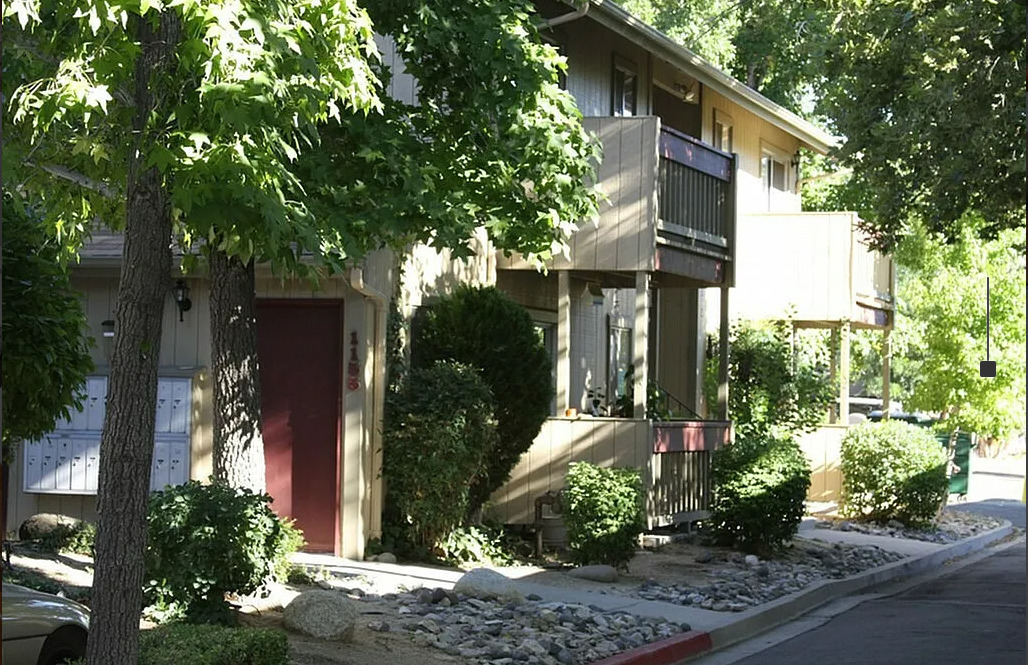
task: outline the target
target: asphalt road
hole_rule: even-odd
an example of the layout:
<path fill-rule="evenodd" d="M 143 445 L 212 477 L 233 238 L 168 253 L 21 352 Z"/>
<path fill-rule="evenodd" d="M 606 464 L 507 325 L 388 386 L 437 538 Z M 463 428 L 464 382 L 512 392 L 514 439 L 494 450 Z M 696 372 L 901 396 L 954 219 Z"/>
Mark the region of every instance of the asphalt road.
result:
<path fill-rule="evenodd" d="M 973 563 L 894 595 L 863 602 L 809 631 L 800 633 L 744 658 L 717 661 L 745 665 L 1026 665 L 1026 549 L 1023 539 L 1019 545 L 1008 547 Z M 1018 501 L 990 500 L 960 505 L 960 509 L 984 513 L 1010 520 L 1016 526 L 1025 527 L 1025 505 Z"/>

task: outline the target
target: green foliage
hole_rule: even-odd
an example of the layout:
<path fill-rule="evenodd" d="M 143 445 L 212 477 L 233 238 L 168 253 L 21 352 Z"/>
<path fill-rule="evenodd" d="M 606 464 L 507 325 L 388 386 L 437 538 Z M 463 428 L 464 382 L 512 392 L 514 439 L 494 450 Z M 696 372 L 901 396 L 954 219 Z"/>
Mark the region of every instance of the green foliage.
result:
<path fill-rule="evenodd" d="M 651 380 L 647 384 L 647 395 L 646 418 L 656 421 L 667 421 L 676 417 L 671 408 L 669 395 L 660 386 L 657 382 Z M 611 415 L 618 417 L 632 418 L 634 413 L 634 365 L 629 364 L 625 376 L 626 388 L 624 394 L 618 396 L 613 405 Z M 686 418 L 690 414 L 684 414 Z"/>
<path fill-rule="evenodd" d="M 167 607 L 172 615 L 179 613 L 190 623 L 228 623 L 232 617 L 225 599 L 226 592 L 244 595 L 258 592 L 275 574 L 289 571 L 285 559 L 303 541 L 295 527 L 286 526 L 270 509 L 270 496 L 215 483 L 207 485 L 192 480 L 184 485 L 171 487 L 151 495 L 148 514 L 148 540 L 146 554 L 147 580 L 145 590 L 149 601 Z"/>
<path fill-rule="evenodd" d="M 586 462 L 574 462 L 569 465 L 563 498 L 564 504 L 564 520 L 567 530 L 568 545 L 576 562 L 583 564 L 598 563 L 625 567 L 638 549 L 638 537 L 645 527 L 643 505 L 644 497 L 639 471 L 631 468 L 602 468 Z"/>
<path fill-rule="evenodd" d="M 894 518 L 910 525 L 925 526 L 933 521 L 946 500 L 948 489 L 948 454 L 928 429 L 895 420 L 889 420 L 879 423 L 866 423 L 849 429 L 842 441 L 841 466 L 843 477 L 842 507 L 850 516 L 883 522 Z"/>
<path fill-rule="evenodd" d="M 15 444 L 20 441 L 36 439 L 55 429 L 57 419 L 70 418 L 72 410 L 81 409 L 81 388 L 93 366 L 89 351 L 90 344 L 83 305 L 71 287 L 66 268 L 62 261 L 63 250 L 39 219 L 25 208 L 20 198 L 9 194 L 5 187 L 3 198 L 3 273 L 2 278 L 3 304 L 2 335 L 4 342 L 2 369 L 6 387 L 2 392 L 3 424 L 3 458 L 6 464 L 13 460 Z"/>
<path fill-rule="evenodd" d="M 518 545 L 524 544 L 508 536 L 498 527 L 469 525 L 454 528 L 438 545 L 437 550 L 440 558 L 448 564 L 463 568 L 485 565 L 494 566 L 512 565 L 518 562 Z"/>
<path fill-rule="evenodd" d="M 976 211 L 988 222 L 974 228 L 983 238 L 993 237 L 1002 228 L 1024 229 L 1025 222 L 1025 12 L 1023 3 L 950 0 L 927 3 L 920 0 L 885 0 L 877 2 L 829 2 L 832 21 L 820 65 L 823 72 L 822 109 L 834 122 L 834 132 L 847 138 L 836 154 L 842 165 L 854 169 L 848 186 L 850 207 L 858 211 L 877 244 L 890 248 L 908 232 L 911 221 L 921 220 L 931 232 L 958 239 L 969 212 Z"/>
<path fill-rule="evenodd" d="M 822 422 L 835 394 L 828 368 L 829 364 L 828 352 L 821 339 L 798 335 L 799 344 L 794 349 L 790 321 L 760 322 L 740 321 L 732 325 L 729 344 L 729 412 L 738 438 L 789 439 L 816 428 Z M 719 356 L 716 352 L 707 362 L 705 387 L 707 404 L 716 404 Z"/>
<path fill-rule="evenodd" d="M 523 453 L 529 449 L 549 413 L 553 393 L 551 361 L 526 310 L 495 287 L 478 288 L 463 285 L 451 295 L 440 300 L 431 307 L 414 344 L 418 364 L 427 366 L 438 360 L 451 360 L 475 367 L 494 396 L 499 443 L 487 457 L 484 472 L 466 480 L 470 485 L 469 509 L 473 511 L 482 506 L 491 494 L 505 483 Z"/>
<path fill-rule="evenodd" d="M 384 428 L 383 473 L 386 481 L 389 500 L 398 512 L 401 520 L 410 526 L 408 534 L 414 546 L 424 551 L 430 551 L 460 523 L 467 511 L 471 487 L 485 471 L 487 460 L 494 455 L 499 441 L 492 392 L 473 367 L 453 362 L 439 361 L 427 368 L 416 368 L 411 371 L 402 392 L 389 396 L 388 416 Z"/>
<path fill-rule="evenodd" d="M 796 534 L 805 511 L 805 501 L 810 482 L 810 467 L 806 456 L 794 441 L 755 437 L 738 440 L 714 452 L 711 474 L 714 496 L 711 508 L 711 528 L 716 541 L 758 554 L 774 554 Z"/>
<path fill-rule="evenodd" d="M 81 521 L 77 526 L 63 525 L 56 526 L 43 538 L 38 541 L 40 549 L 52 553 L 69 552 L 93 557 L 96 534 L 96 524 Z"/>
<path fill-rule="evenodd" d="M 1023 429 L 1025 420 L 1026 382 L 1026 287 L 1023 232 L 1005 231 L 996 241 L 982 242 L 972 228 L 964 228 L 958 241 L 947 245 L 926 234 L 911 235 L 896 253 L 903 266 L 899 279 L 897 336 L 913 366 L 909 372 L 909 389 L 903 400 L 906 408 L 943 414 L 945 430 L 959 429 L 977 433 L 980 437 L 1003 441 Z M 998 363 L 996 378 L 980 378 L 978 365 L 987 355 Z M 989 321 L 986 320 L 985 293 L 987 276 L 990 290 Z"/>
<path fill-rule="evenodd" d="M 289 665 L 287 636 L 284 632 L 270 629 L 243 627 L 239 628 L 211 625 L 169 624 L 141 632 L 139 665 L 178 665 L 183 662 L 192 665 Z"/>

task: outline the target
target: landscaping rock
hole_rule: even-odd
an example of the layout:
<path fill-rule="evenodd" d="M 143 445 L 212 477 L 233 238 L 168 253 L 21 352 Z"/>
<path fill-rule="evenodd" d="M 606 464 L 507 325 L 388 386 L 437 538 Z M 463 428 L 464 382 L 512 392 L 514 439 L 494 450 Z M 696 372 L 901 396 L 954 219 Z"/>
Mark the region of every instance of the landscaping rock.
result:
<path fill-rule="evenodd" d="M 397 559 L 395 555 L 389 552 L 383 552 L 377 556 L 376 561 L 380 563 L 393 564 L 397 563 Z"/>
<path fill-rule="evenodd" d="M 453 588 L 454 593 L 484 600 L 499 599 L 508 602 L 519 603 L 524 601 L 523 596 L 512 581 L 494 570 L 482 568 L 476 568 L 464 574 L 456 583 Z"/>
<path fill-rule="evenodd" d="M 45 538 L 59 531 L 76 529 L 81 525 L 82 521 L 76 518 L 64 515 L 47 513 L 39 513 L 28 518 L 19 526 L 19 538 L 23 540 L 36 540 Z"/>
<path fill-rule="evenodd" d="M 568 574 L 573 577 L 583 579 L 600 582 L 612 583 L 617 581 L 618 577 L 618 573 L 616 569 L 608 565 L 589 565 L 573 569 Z"/>
<path fill-rule="evenodd" d="M 336 641 L 350 641 L 353 635 L 358 613 L 354 602 L 341 593 L 321 590 L 311 590 L 300 594 L 284 608 L 282 616 L 283 625 L 290 630 L 321 639 Z"/>

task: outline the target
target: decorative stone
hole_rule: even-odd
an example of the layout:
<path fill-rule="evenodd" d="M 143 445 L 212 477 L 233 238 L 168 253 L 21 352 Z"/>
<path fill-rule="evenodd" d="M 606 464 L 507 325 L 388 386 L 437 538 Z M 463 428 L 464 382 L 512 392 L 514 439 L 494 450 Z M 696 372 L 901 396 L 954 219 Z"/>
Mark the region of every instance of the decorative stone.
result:
<path fill-rule="evenodd" d="M 377 556 L 377 562 L 381 563 L 392 564 L 397 563 L 397 559 L 395 555 L 389 552 L 383 552 Z"/>
<path fill-rule="evenodd" d="M 609 583 L 616 582 L 618 578 L 618 573 L 616 569 L 608 565 L 590 565 L 572 569 L 568 574 L 572 577 L 594 581 Z"/>
<path fill-rule="evenodd" d="M 353 601 L 342 594 L 333 591 L 311 590 L 302 593 L 292 600 L 283 610 L 283 625 L 288 629 L 320 639 L 336 641 L 350 641 L 353 635 L 358 613 Z"/>
<path fill-rule="evenodd" d="M 485 600 L 499 599 L 508 602 L 520 603 L 524 601 L 524 597 L 513 582 L 501 574 L 491 569 L 477 568 L 464 574 L 453 587 L 454 592 L 468 596 Z"/>
<path fill-rule="evenodd" d="M 39 513 L 28 518 L 19 526 L 19 538 L 23 540 L 36 540 L 44 538 L 57 532 L 77 529 L 83 522 L 79 519 L 61 514 Z"/>

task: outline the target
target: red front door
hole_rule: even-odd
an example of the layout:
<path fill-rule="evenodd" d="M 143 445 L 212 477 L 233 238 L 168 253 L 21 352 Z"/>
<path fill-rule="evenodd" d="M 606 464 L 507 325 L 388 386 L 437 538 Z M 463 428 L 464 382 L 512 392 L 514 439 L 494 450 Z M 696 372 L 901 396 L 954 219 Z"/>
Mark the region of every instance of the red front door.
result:
<path fill-rule="evenodd" d="M 342 307 L 338 301 L 258 301 L 257 314 L 263 433 L 265 449 L 267 490 L 273 499 L 272 507 L 280 516 L 293 518 L 308 542 L 307 551 L 336 553 L 338 540 L 339 481 L 338 477 L 341 377 Z"/>

